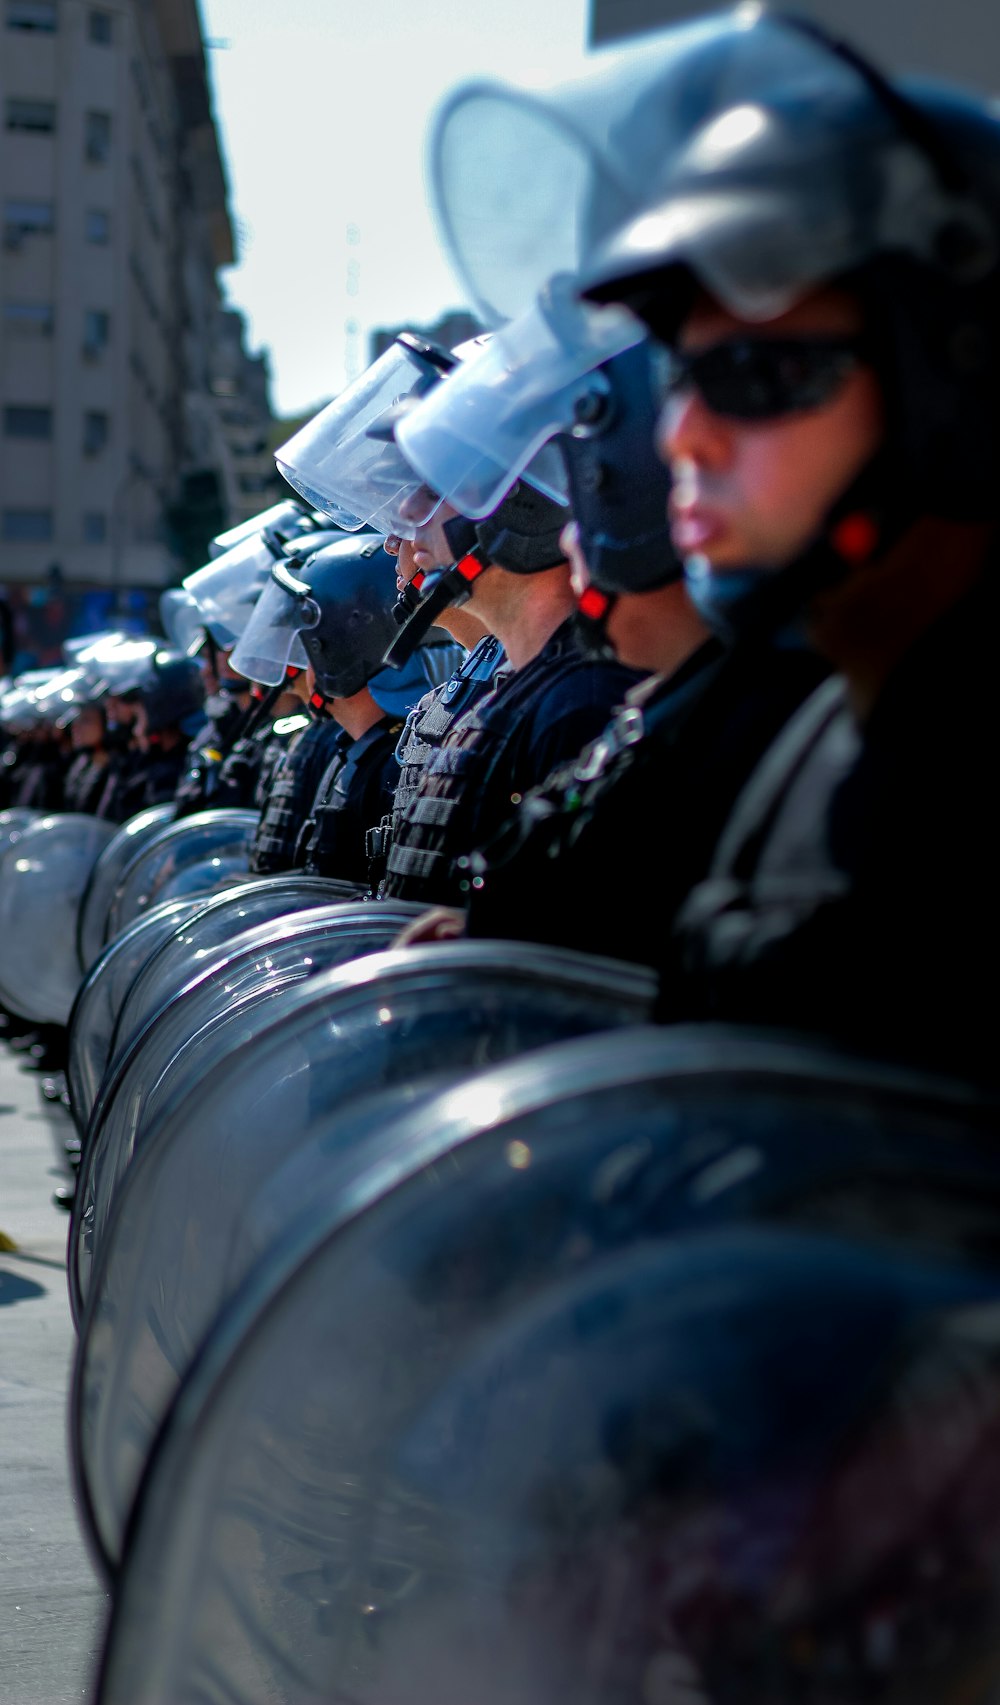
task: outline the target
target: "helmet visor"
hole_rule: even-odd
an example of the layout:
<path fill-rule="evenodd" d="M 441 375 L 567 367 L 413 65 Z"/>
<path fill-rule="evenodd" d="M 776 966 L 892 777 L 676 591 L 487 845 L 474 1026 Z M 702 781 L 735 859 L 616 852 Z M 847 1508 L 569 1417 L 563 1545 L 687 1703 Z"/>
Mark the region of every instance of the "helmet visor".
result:
<path fill-rule="evenodd" d="M 287 498 L 219 535 L 209 545 L 210 558 L 216 558 L 259 534 L 266 528 L 271 528 L 284 535 L 299 531 L 305 521 L 301 504 L 292 498 Z"/>
<path fill-rule="evenodd" d="M 95 649 L 84 664 L 96 695 L 106 691 L 111 695 L 120 696 L 135 691 L 148 680 L 152 670 L 154 657 L 159 648 L 158 642 L 151 639 L 123 639 L 104 647 Z"/>
<path fill-rule="evenodd" d="M 196 602 L 189 592 L 182 587 L 169 589 L 162 594 L 159 603 L 160 620 L 168 640 L 174 648 L 190 656 L 196 655 L 203 645 L 205 636 L 205 626 Z"/>
<path fill-rule="evenodd" d="M 563 270 L 577 277 L 623 277 L 658 264 L 683 263 L 722 304 L 741 317 L 762 321 L 781 313 L 816 285 L 850 271 L 887 247 L 929 256 L 947 198 L 935 163 L 904 134 L 887 103 L 863 74 L 816 37 L 748 7 L 726 16 L 686 25 L 606 55 L 586 79 L 544 95 L 478 82 L 454 94 L 437 119 L 431 146 L 432 191 L 447 247 L 471 301 L 493 322 L 523 311 L 548 277 Z M 606 265 L 601 254 L 619 232 L 624 251 Z"/>
<path fill-rule="evenodd" d="M 265 587 L 255 605 L 245 629 L 230 657 L 230 667 L 257 683 L 270 686 L 279 684 L 285 677 L 289 667 L 305 668 L 308 660 L 300 634 L 303 628 L 315 625 L 319 612 L 306 586 L 295 580 L 281 564 L 275 564 L 274 575 Z"/>
<path fill-rule="evenodd" d="M 462 514 L 476 520 L 492 514 L 521 474 L 554 501 L 566 503 L 565 478 L 557 455 L 550 459 L 559 466 L 556 476 L 539 454 L 555 434 L 568 431 L 594 388 L 594 373 L 599 364 L 642 341 L 644 329 L 632 315 L 620 308 L 595 309 L 574 302 L 565 289 L 550 287 L 527 313 L 501 329 L 472 359 L 462 363 L 400 420 L 395 431 L 399 445 L 411 465 Z"/>
<path fill-rule="evenodd" d="M 441 503 L 439 494 L 427 490 L 392 439 L 370 438 L 367 433 L 394 407 L 428 385 L 428 371 L 404 345 L 396 342 L 357 380 L 275 453 L 282 476 L 317 508 L 334 517 L 347 530 L 357 531 L 367 523 L 379 531 L 413 539 L 417 528 L 431 518 Z"/>
<path fill-rule="evenodd" d="M 182 586 L 195 600 L 201 620 L 219 646 L 230 649 L 243 633 L 256 603 L 269 581 L 275 553 L 265 538 L 257 534 L 234 547 L 224 555 L 188 576 Z"/>

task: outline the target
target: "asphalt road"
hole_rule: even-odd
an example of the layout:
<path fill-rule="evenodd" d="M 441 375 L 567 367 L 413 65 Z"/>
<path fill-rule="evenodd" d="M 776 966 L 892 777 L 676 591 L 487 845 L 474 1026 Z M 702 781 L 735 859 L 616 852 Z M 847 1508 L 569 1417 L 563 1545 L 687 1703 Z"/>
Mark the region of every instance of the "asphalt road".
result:
<path fill-rule="evenodd" d="M 9 1254 L 0 1238 L 0 1705 L 63 1705 L 93 1698 L 92 1674 L 108 1602 L 83 1540 L 72 1495 L 66 1439 L 67 1392 L 74 1334 L 69 1311 L 65 1274 L 66 1214 L 52 1206 L 50 1193 L 63 1176 L 58 1160 L 61 1134 L 71 1129 L 67 1114 L 42 1102 L 38 1077 L 0 1044 L 0 1231 L 18 1247 Z"/>

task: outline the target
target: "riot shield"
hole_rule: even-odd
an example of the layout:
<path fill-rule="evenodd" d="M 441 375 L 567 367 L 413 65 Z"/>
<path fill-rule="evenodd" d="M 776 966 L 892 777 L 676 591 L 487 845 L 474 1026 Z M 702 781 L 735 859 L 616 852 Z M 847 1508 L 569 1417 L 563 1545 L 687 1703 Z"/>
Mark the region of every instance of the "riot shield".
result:
<path fill-rule="evenodd" d="M 68 1271 L 73 1318 L 79 1322 L 88 1292 L 90 1276 L 118 1187 L 138 1145 L 155 1127 L 161 1102 L 177 1100 L 182 1082 L 188 1095 L 207 1061 L 217 1064 L 230 1051 L 248 1048 L 270 1024 L 273 1005 L 282 991 L 349 960 L 388 948 L 398 931 L 425 909 L 413 902 L 388 902 L 379 905 L 335 903 L 269 921 L 241 934 L 198 968 L 191 964 L 191 978 L 179 991 L 171 985 L 164 1001 L 109 1069 L 96 1097 L 83 1148 L 68 1247 Z"/>
<path fill-rule="evenodd" d="M 94 864 L 116 827 L 86 815 L 64 814 L 41 817 L 26 827 L 0 858 L 0 1000 L 12 1011 L 36 1023 L 66 1025 L 82 977 L 76 952 L 76 919 L 79 902 Z"/>
<path fill-rule="evenodd" d="M 120 873 L 107 914 L 106 940 L 111 940 L 161 898 L 181 897 L 184 874 L 197 866 L 200 885 L 194 891 L 210 894 L 221 879 L 229 887 L 239 880 L 239 872 L 247 873 L 247 861 L 260 814 L 242 809 L 221 809 L 197 813 L 162 828 L 144 845 L 140 846 Z"/>
<path fill-rule="evenodd" d="M 201 906 L 200 899 L 166 901 L 146 913 L 103 950 L 80 985 L 69 1020 L 67 1077 L 72 1115 L 82 1138 L 105 1067 L 121 1002 L 147 957 L 177 929 L 179 922 Z"/>
<path fill-rule="evenodd" d="M 650 1010 L 655 980 L 642 968 L 521 944 L 453 943 L 371 956 L 282 993 L 270 1025 L 247 1046 L 214 1059 L 205 1048 L 196 1082 L 162 1099 L 155 1127 L 147 1120 L 141 1145 L 122 1179 L 94 1268 L 80 1334 L 73 1402 L 83 1492 L 98 1544 L 114 1563 L 143 1458 L 172 1394 L 234 1278 L 230 1267 L 244 1207 L 281 1165 L 319 1132 L 332 1157 L 351 1139 L 348 1115 L 358 1100 L 400 1083 L 412 1091 L 430 1076 L 452 1080 L 478 1066 L 542 1047 L 546 1042 L 635 1022 Z"/>
<path fill-rule="evenodd" d="M 193 930 L 203 931 L 207 952 L 263 919 L 275 919 L 328 898 L 331 885 L 319 878 L 292 873 L 282 876 L 252 879 L 214 897 L 195 896 L 183 901 L 172 901 L 144 915 L 107 949 L 80 992 L 81 1011 L 73 1016 L 70 1052 L 70 1095 L 85 1131 L 100 1082 L 116 1050 L 115 1042 L 126 999 L 148 961 L 162 948 L 171 948 L 171 963 L 176 963 L 177 988 L 184 986 L 202 950 L 193 939 Z M 170 929 L 151 926 L 148 936 L 140 928 L 151 917 L 174 919 Z M 155 1005 L 166 984 L 160 973 L 147 985 Z M 118 942 L 130 944 L 117 953 Z"/>
<path fill-rule="evenodd" d="M 774 1406 L 787 1481 L 756 1484 L 746 1514 L 796 1514 L 802 1429 L 848 1430 L 876 1358 L 891 1371 L 915 1313 L 962 1327 L 968 1343 L 1000 1351 L 997 1108 L 979 1105 L 969 1090 L 782 1038 L 694 1030 L 626 1032 L 563 1045 L 466 1081 L 370 1135 L 367 1148 L 313 1165 L 311 1204 L 275 1227 L 283 1195 L 280 1173 L 249 1205 L 241 1236 L 260 1256 L 203 1347 L 167 1417 L 138 1496 L 103 1666 L 101 1705 L 161 1705 L 178 1698 L 350 1700 L 394 1705 L 475 1698 L 495 1705 L 562 1700 L 670 1699 L 663 1601 L 639 1606 L 627 1556 L 630 1522 L 663 1513 L 657 1496 L 699 1494 L 725 1419 L 731 1470 L 759 1448 L 761 1407 Z M 784 1298 L 794 1319 L 770 1336 L 753 1328 Z M 659 1587 L 657 1533 L 647 1535 L 645 1593 Z M 977 1399 L 975 1374 L 956 1356 L 950 1384 Z M 676 1550 L 699 1577 L 698 1521 Z M 699 1378 L 670 1348 L 679 1320 Z M 751 1525 L 744 1561 L 751 1577 L 763 1559 Z M 704 1698 L 679 1668 L 676 1698 Z M 868 1692 L 779 1695 L 825 1702 Z M 706 1405 L 702 1374 L 720 1383 L 717 1404 Z M 959 1450 L 948 1426 L 944 1482 Z M 660 1612 L 629 1649 L 636 1618 Z M 910 1269 L 931 1258 L 938 1268 L 910 1282 Z"/>
<path fill-rule="evenodd" d="M 109 1056 L 110 1064 L 174 994 L 185 986 L 199 965 L 205 964 L 239 935 L 261 923 L 272 922 L 277 926 L 282 917 L 313 906 L 360 899 L 361 889 L 355 884 L 294 871 L 250 879 L 206 901 L 201 909 L 183 921 L 173 937 L 166 940 L 136 978 L 120 1008 Z"/>
<path fill-rule="evenodd" d="M 38 818 L 39 812 L 26 808 L 12 807 L 0 811 L 0 856 L 12 845 L 18 841 L 28 826 Z"/>
<path fill-rule="evenodd" d="M 95 864 L 80 904 L 77 925 L 77 944 L 82 972 L 86 974 L 99 957 L 105 944 L 107 916 L 120 875 L 140 846 L 145 844 L 161 828 L 173 820 L 175 808 L 171 802 L 144 809 L 121 825 Z"/>

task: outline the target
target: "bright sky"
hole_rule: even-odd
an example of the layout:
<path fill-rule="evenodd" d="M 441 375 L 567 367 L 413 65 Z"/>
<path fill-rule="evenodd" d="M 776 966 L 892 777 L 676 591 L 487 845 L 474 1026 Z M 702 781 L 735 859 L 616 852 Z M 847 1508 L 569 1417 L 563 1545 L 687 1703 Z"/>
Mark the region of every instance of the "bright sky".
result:
<path fill-rule="evenodd" d="M 271 352 L 275 412 L 292 415 L 333 394 L 366 360 L 368 330 L 375 325 L 432 322 L 443 309 L 465 305 L 438 244 L 424 186 L 425 142 L 429 119 L 443 93 L 468 76 L 488 74 L 520 81 L 545 81 L 578 70 L 584 55 L 588 0 L 200 0 L 206 39 L 210 63 L 241 261 L 222 276 L 230 302 L 248 315 L 249 346 Z"/>

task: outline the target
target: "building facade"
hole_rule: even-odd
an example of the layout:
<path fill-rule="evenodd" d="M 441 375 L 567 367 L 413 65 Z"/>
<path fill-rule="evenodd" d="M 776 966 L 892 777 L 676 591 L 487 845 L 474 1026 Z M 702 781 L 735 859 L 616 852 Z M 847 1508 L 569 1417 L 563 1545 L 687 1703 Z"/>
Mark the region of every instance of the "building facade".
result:
<path fill-rule="evenodd" d="M 240 319 L 222 308 L 216 270 L 234 259 L 227 189 L 212 112 L 196 0 L 117 0 L 107 7 L 80 0 L 0 0 L 0 583 L 58 597 L 103 587 L 123 606 L 136 589 L 163 587 L 203 557 L 206 537 L 267 504 L 257 460 L 248 486 L 240 475 L 252 459 L 244 444 L 265 442 L 270 418 L 265 367 L 244 352 Z"/>
<path fill-rule="evenodd" d="M 1000 56 L 1000 9 L 990 0 L 951 0 L 944 6 L 937 0 L 830 0 L 797 0 L 789 9 L 816 19 L 832 32 L 865 49 L 887 70 L 914 72 L 968 84 L 986 93 L 996 93 Z M 590 0 L 590 44 L 595 47 L 724 8 L 675 0 Z"/>

